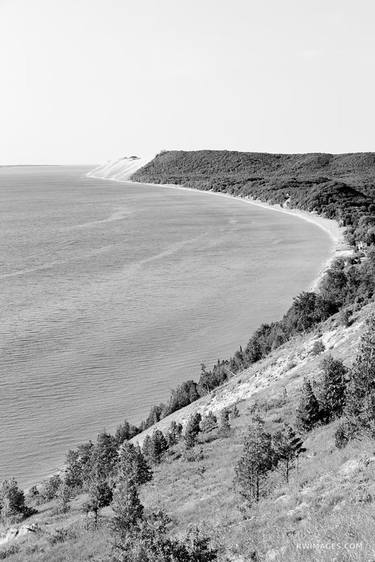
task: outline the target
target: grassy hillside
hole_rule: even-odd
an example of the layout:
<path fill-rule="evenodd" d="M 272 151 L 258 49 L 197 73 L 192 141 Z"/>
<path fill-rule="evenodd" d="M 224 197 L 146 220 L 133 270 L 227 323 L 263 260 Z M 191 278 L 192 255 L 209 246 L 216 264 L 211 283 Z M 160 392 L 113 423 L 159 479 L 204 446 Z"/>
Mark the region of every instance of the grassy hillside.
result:
<path fill-rule="evenodd" d="M 294 424 L 302 380 L 306 376 L 317 383 L 321 377 L 321 360 L 330 354 L 351 364 L 364 330 L 364 322 L 374 311 L 373 305 L 368 305 L 355 315 L 350 326 L 344 327 L 336 316 L 309 334 L 295 338 L 206 397 L 175 413 L 158 424 L 163 430 L 173 419 L 180 421 L 197 411 L 218 411 L 234 403 L 238 406 L 239 416 L 232 420 L 230 433 L 224 436 L 216 431 L 201 435 L 190 459 L 185 459 L 183 443 L 179 443 L 169 450 L 162 463 L 153 467 L 153 480 L 141 488 L 141 499 L 148 510 L 163 509 L 172 517 L 171 532 L 181 536 L 191 525 L 200 524 L 218 549 L 220 561 L 245 562 L 252 560 L 301 561 L 331 561 L 333 553 L 342 561 L 371 560 L 373 525 L 373 502 L 375 498 L 375 443 L 370 439 L 354 440 L 343 450 L 335 448 L 334 435 L 338 421 L 316 428 L 304 436 L 305 451 L 287 485 L 277 469 L 270 476 L 267 496 L 249 511 L 245 510 L 233 482 L 235 465 L 240 456 L 247 427 L 254 415 L 259 414 L 265 419 L 267 430 L 276 431 L 285 421 Z M 2 548 L 10 560 L 20 562 L 24 560 L 70 562 L 111 560 L 112 534 L 110 528 L 112 513 L 110 508 L 103 509 L 96 529 L 92 517 L 81 510 L 87 496 L 78 495 L 71 503 L 68 514 L 56 514 L 56 500 L 38 506 L 39 513 L 29 518 L 23 527 L 33 530 Z M 313 351 L 316 340 L 322 342 L 320 354 Z M 348 542 L 348 549 L 341 550 Z"/>

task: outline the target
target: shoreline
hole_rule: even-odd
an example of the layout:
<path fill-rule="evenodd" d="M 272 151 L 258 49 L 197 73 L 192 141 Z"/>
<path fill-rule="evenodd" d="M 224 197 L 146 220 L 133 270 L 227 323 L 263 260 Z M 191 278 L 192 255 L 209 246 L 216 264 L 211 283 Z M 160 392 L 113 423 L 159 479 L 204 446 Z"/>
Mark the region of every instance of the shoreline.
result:
<path fill-rule="evenodd" d="M 307 290 L 316 292 L 326 272 L 334 261 L 338 258 L 351 256 L 353 251 L 346 242 L 344 232 L 344 227 L 340 227 L 335 220 L 326 218 L 314 213 L 294 208 L 284 207 L 279 204 L 273 204 L 249 197 L 241 197 L 224 193 L 187 187 L 176 184 L 165 184 L 142 182 L 132 182 L 131 177 L 121 179 L 115 178 L 101 177 L 90 171 L 86 176 L 92 179 L 98 179 L 116 182 L 117 183 L 131 183 L 153 187 L 161 187 L 193 192 L 210 194 L 243 202 L 247 204 L 259 207 L 264 209 L 294 216 L 313 224 L 325 232 L 329 237 L 333 246 L 328 257 L 323 263 L 316 277 L 311 282 Z"/>
<path fill-rule="evenodd" d="M 323 230 L 331 238 L 332 248 L 329 257 L 324 262 L 317 276 L 311 283 L 308 290 L 312 291 L 316 291 L 326 271 L 334 260 L 339 257 L 351 255 L 352 251 L 346 243 L 344 235 L 344 228 L 339 226 L 336 221 L 322 217 L 316 214 L 297 209 L 283 207 L 278 204 L 272 204 L 259 200 L 253 199 L 249 197 L 240 197 L 224 193 L 217 192 L 210 190 L 204 190 L 187 187 L 174 184 L 161 184 L 142 182 L 132 182 L 130 178 L 123 179 L 103 177 L 96 175 L 91 171 L 84 175 L 90 179 L 97 179 L 107 181 L 112 181 L 118 183 L 130 183 L 154 187 L 161 187 L 206 194 L 210 194 L 234 200 L 240 201 L 246 204 L 277 212 L 294 216 L 311 223 Z M 56 469 L 44 478 L 25 487 L 25 494 L 34 485 L 38 485 L 54 475 L 60 475 L 64 472 L 64 467 L 56 467 Z"/>

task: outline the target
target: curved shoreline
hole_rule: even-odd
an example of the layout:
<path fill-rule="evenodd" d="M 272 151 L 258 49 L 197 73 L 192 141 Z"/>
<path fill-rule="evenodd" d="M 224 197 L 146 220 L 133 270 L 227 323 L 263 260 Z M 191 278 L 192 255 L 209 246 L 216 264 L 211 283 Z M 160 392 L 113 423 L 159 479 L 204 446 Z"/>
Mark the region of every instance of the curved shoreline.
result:
<path fill-rule="evenodd" d="M 340 255 L 351 253 L 345 243 L 344 230 L 336 221 L 319 216 L 315 214 L 297 209 L 285 208 L 278 204 L 273 205 L 259 200 L 222 193 L 209 190 L 196 189 L 175 184 L 160 184 L 144 182 L 134 182 L 129 178 L 124 179 L 101 177 L 98 173 L 88 172 L 85 176 L 90 179 L 97 179 L 107 181 L 112 181 L 118 183 L 128 183 L 153 187 L 161 187 L 199 193 L 215 195 L 229 199 L 240 201 L 246 204 L 258 207 L 263 209 L 294 216 L 315 225 L 326 233 L 331 240 L 333 246 L 331 250 L 328 258 L 324 263 L 317 276 L 310 285 L 309 290 L 316 290 L 325 272 L 332 262 Z M 50 476 L 61 473 L 63 469 L 58 467 L 50 473 Z M 26 491 L 32 486 L 31 485 L 25 488 Z"/>
<path fill-rule="evenodd" d="M 224 193 L 187 187 L 175 184 L 160 184 L 144 182 L 134 182 L 129 178 L 124 179 L 102 177 L 97 173 L 88 172 L 87 178 L 99 179 L 121 183 L 130 183 L 155 187 L 162 187 L 171 189 L 175 189 L 199 193 L 205 193 L 239 201 L 268 210 L 290 215 L 295 216 L 316 226 L 325 232 L 331 240 L 333 246 L 327 259 L 323 263 L 316 278 L 313 279 L 309 287 L 309 291 L 316 291 L 327 270 L 336 259 L 340 257 L 346 257 L 352 254 L 352 251 L 346 242 L 343 228 L 334 220 L 323 217 L 313 213 L 294 208 L 284 207 L 278 204 L 272 204 L 259 200 L 248 197 L 241 197 Z"/>

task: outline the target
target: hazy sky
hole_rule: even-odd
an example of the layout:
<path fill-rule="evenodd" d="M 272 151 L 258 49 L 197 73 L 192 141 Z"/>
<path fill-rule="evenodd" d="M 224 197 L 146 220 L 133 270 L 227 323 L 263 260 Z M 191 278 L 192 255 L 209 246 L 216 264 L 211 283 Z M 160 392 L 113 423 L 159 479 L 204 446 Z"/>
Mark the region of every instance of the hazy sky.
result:
<path fill-rule="evenodd" d="M 146 154 L 165 149 L 225 148 L 252 151 L 287 152 L 325 151 L 332 152 L 375 151 L 375 0 L 18 0 L 0 0 L 0 163 L 95 163 L 128 154 Z"/>

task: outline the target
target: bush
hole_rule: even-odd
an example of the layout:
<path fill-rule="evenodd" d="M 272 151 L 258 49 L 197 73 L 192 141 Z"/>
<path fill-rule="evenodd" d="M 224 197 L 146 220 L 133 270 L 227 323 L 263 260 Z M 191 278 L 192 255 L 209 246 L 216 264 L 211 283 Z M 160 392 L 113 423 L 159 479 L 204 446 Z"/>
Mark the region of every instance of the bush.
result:
<path fill-rule="evenodd" d="M 48 537 L 48 541 L 52 546 L 63 543 L 68 540 L 76 537 L 76 534 L 72 529 L 58 528 L 53 531 L 55 532 Z"/>
<path fill-rule="evenodd" d="M 338 321 L 339 325 L 346 327 L 348 327 L 352 324 L 351 319 L 352 315 L 350 310 L 346 308 L 341 310 L 338 315 Z"/>
<path fill-rule="evenodd" d="M 19 545 L 12 545 L 7 548 L 3 550 L 0 550 L 0 560 L 4 560 L 16 554 L 20 551 L 20 549 Z"/>
<path fill-rule="evenodd" d="M 198 462 L 203 460 L 204 458 L 204 453 L 202 448 L 197 449 L 187 449 L 184 451 L 183 460 L 187 462 Z"/>
<path fill-rule="evenodd" d="M 325 351 L 325 347 L 321 339 L 319 339 L 315 341 L 311 350 L 312 355 L 316 356 L 320 354 Z"/>
<path fill-rule="evenodd" d="M 43 497 L 45 501 L 49 501 L 55 499 L 57 496 L 59 488 L 62 484 L 62 480 L 60 475 L 54 475 L 47 480 L 47 481 L 43 483 L 40 493 L 42 497 Z"/>
<path fill-rule="evenodd" d="M 203 418 L 200 424 L 200 428 L 203 433 L 208 433 L 212 431 L 218 427 L 217 421 L 217 417 L 210 411 L 208 415 Z"/>
<path fill-rule="evenodd" d="M 25 498 L 23 490 L 19 488 L 16 480 L 14 478 L 2 481 L 0 488 L 0 513 L 3 520 L 17 521 L 29 516 L 36 512 L 35 510 L 25 505 Z"/>

